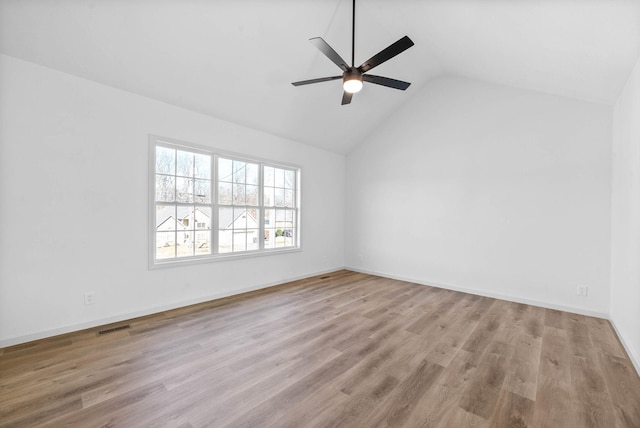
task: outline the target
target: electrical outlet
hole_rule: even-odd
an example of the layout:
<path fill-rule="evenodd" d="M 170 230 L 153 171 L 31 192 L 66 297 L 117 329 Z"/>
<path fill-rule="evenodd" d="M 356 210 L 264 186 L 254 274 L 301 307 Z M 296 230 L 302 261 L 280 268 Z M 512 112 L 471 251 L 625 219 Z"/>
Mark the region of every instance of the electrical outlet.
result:
<path fill-rule="evenodd" d="M 84 304 L 87 305 L 91 305 L 95 303 L 95 292 L 85 292 L 84 295 Z"/>
<path fill-rule="evenodd" d="M 584 285 L 578 285 L 577 288 L 577 295 L 580 296 L 584 296 L 584 297 L 588 296 L 588 286 Z"/>

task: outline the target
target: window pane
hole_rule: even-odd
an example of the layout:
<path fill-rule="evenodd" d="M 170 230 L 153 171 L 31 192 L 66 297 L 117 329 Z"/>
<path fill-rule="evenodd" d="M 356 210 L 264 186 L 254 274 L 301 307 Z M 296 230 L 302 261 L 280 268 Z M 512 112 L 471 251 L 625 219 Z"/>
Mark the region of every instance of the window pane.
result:
<path fill-rule="evenodd" d="M 279 228 L 280 229 L 276 229 L 274 246 L 277 247 L 283 247 L 284 245 L 284 230 Z"/>
<path fill-rule="evenodd" d="M 269 186 L 273 187 L 274 185 L 274 169 L 275 168 L 266 166 L 262 169 L 264 169 L 264 186 Z"/>
<path fill-rule="evenodd" d="M 176 177 L 176 198 L 177 202 L 188 203 L 193 202 L 193 180 L 188 178 Z"/>
<path fill-rule="evenodd" d="M 286 210 L 285 213 L 285 220 L 287 223 L 287 227 L 293 227 L 294 223 L 295 215 L 295 211 L 293 210 Z"/>
<path fill-rule="evenodd" d="M 243 184 L 235 184 L 234 182 L 233 187 L 233 204 L 238 205 L 245 205 L 245 185 Z"/>
<path fill-rule="evenodd" d="M 189 177 L 193 177 L 194 173 L 194 153 L 177 150 L 177 168 L 176 175 L 181 176 Z"/>
<path fill-rule="evenodd" d="M 218 173 L 219 181 L 232 182 L 232 161 L 228 159 L 218 158 Z"/>
<path fill-rule="evenodd" d="M 246 182 L 247 184 L 251 184 L 258 185 L 259 183 L 259 165 L 257 164 L 247 163 L 246 170 Z"/>
<path fill-rule="evenodd" d="M 259 248 L 259 240 L 258 242 L 259 230 L 257 229 L 247 229 L 247 250 L 249 251 L 254 250 L 258 250 Z"/>
<path fill-rule="evenodd" d="M 285 190 L 284 193 L 284 205 L 287 207 L 293 208 L 294 207 L 293 190 Z"/>
<path fill-rule="evenodd" d="M 232 252 L 233 236 L 233 219 L 234 221 L 233 212 L 233 208 L 223 207 L 219 209 L 219 236 L 218 251 L 222 253 Z"/>
<path fill-rule="evenodd" d="M 284 240 L 284 246 L 294 246 L 296 241 L 295 238 L 295 222 L 296 214 L 294 210 L 285 210 L 285 216 L 284 231 L 283 235 L 285 239 Z"/>
<path fill-rule="evenodd" d="M 194 207 L 190 206 L 178 206 L 177 209 L 177 230 L 187 230 L 194 229 Z"/>
<path fill-rule="evenodd" d="M 258 228 L 259 226 L 259 210 L 257 209 L 248 209 L 247 212 L 247 228 Z"/>
<path fill-rule="evenodd" d="M 259 187 L 257 186 L 247 185 L 246 188 L 246 204 L 248 205 L 257 206 L 259 205 L 258 194 Z"/>
<path fill-rule="evenodd" d="M 227 230 L 219 230 L 218 241 L 218 253 L 227 253 L 232 252 L 233 232 L 230 228 Z"/>
<path fill-rule="evenodd" d="M 275 206 L 281 207 L 285 206 L 284 189 L 279 188 L 275 188 Z"/>
<path fill-rule="evenodd" d="M 178 240 L 176 248 L 177 257 L 185 257 L 194 255 L 194 232 L 189 230 L 179 231 L 178 230 L 177 235 Z"/>
<path fill-rule="evenodd" d="M 265 209 L 265 213 L 264 224 L 265 228 L 270 228 L 275 227 L 275 210 L 273 209 Z"/>
<path fill-rule="evenodd" d="M 276 214 L 275 227 L 276 228 L 275 235 L 275 247 L 280 247 L 284 246 L 284 239 L 285 229 L 287 229 L 287 225 L 285 219 L 286 219 L 285 210 L 276 210 Z"/>
<path fill-rule="evenodd" d="M 295 188 L 295 172 L 290 170 L 285 170 L 285 180 L 284 187 L 288 189 L 292 189 Z"/>
<path fill-rule="evenodd" d="M 232 204 L 232 183 L 218 183 L 218 203 L 228 205 Z"/>
<path fill-rule="evenodd" d="M 234 221 L 233 212 L 233 208 L 229 207 L 221 207 L 219 210 L 219 229 L 224 230 L 233 228 L 233 219 Z"/>
<path fill-rule="evenodd" d="M 176 150 L 159 146 L 156 146 L 156 173 L 174 175 L 175 173 L 175 151 Z"/>
<path fill-rule="evenodd" d="M 284 170 L 279 168 L 275 168 L 274 177 L 274 183 L 275 187 L 279 187 L 283 188 L 284 186 Z"/>
<path fill-rule="evenodd" d="M 195 251 L 196 255 L 211 254 L 211 230 L 196 230 L 195 235 Z"/>
<path fill-rule="evenodd" d="M 285 236 L 284 245 L 288 247 L 296 245 L 295 244 L 295 240 L 293 236 L 293 234 L 289 233 L 287 234 L 285 234 Z"/>
<path fill-rule="evenodd" d="M 167 202 L 173 202 L 175 199 L 175 179 L 173 176 L 161 175 L 156 175 L 156 201 Z"/>
<path fill-rule="evenodd" d="M 233 235 L 233 252 L 244 251 L 246 251 L 246 230 L 234 230 Z"/>
<path fill-rule="evenodd" d="M 175 232 L 156 232 L 156 244 L 155 255 L 156 259 L 164 259 L 171 258 L 175 257 Z"/>
<path fill-rule="evenodd" d="M 245 183 L 245 180 L 246 166 L 245 162 L 237 161 L 233 160 L 233 182 L 238 183 Z"/>
<path fill-rule="evenodd" d="M 156 232 L 165 231 L 171 231 L 176 229 L 176 217 L 175 206 L 171 205 L 156 205 Z"/>
<path fill-rule="evenodd" d="M 195 154 L 195 177 L 210 180 L 211 178 L 211 156 L 207 155 L 199 154 Z"/>
<path fill-rule="evenodd" d="M 265 187 L 264 190 L 264 198 L 263 202 L 264 206 L 274 206 L 274 188 L 270 187 Z"/>
<path fill-rule="evenodd" d="M 207 229 L 211 229 L 211 207 L 196 207 L 195 212 L 195 219 L 194 221 L 195 225 L 195 229 L 200 230 Z"/>
<path fill-rule="evenodd" d="M 194 220 L 193 222 L 195 230 L 195 252 L 197 255 L 202 254 L 211 254 L 211 207 L 196 207 Z"/>
<path fill-rule="evenodd" d="M 209 180 L 194 180 L 194 194 L 195 202 L 200 203 L 211 203 L 211 185 Z"/>
<path fill-rule="evenodd" d="M 247 213 L 246 209 L 242 208 L 234 208 L 234 214 L 233 229 L 245 229 L 247 226 Z"/>
<path fill-rule="evenodd" d="M 269 229 L 265 229 L 265 235 L 264 240 L 265 238 L 264 244 L 264 248 L 274 248 L 275 246 L 276 229 L 270 228 Z"/>

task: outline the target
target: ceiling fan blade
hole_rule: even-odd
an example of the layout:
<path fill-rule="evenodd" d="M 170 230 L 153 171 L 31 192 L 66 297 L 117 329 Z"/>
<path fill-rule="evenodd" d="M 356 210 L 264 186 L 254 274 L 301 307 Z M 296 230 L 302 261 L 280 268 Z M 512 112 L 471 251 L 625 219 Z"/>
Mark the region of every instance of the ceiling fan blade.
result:
<path fill-rule="evenodd" d="M 392 44 L 375 55 L 358 67 L 358 70 L 363 73 L 368 71 L 394 57 L 414 45 L 413 41 L 407 36 L 404 37 Z"/>
<path fill-rule="evenodd" d="M 389 78 L 375 75 L 364 74 L 362 77 L 364 81 L 384 86 L 396 89 L 402 90 L 406 90 L 411 84 L 411 83 Z"/>
<path fill-rule="evenodd" d="M 331 76 L 333 77 L 328 77 L 312 79 L 308 80 L 293 82 L 292 83 L 293 86 L 298 86 L 316 83 L 340 79 L 344 76 Z"/>
<path fill-rule="evenodd" d="M 348 71 L 350 68 L 346 61 L 340 57 L 340 55 L 325 41 L 319 37 L 314 38 L 310 38 L 310 42 L 317 48 L 326 56 L 340 68 L 344 71 Z"/>
<path fill-rule="evenodd" d="M 350 104 L 353 96 L 353 93 L 351 93 L 344 91 L 343 94 L 341 105 L 343 105 Z"/>

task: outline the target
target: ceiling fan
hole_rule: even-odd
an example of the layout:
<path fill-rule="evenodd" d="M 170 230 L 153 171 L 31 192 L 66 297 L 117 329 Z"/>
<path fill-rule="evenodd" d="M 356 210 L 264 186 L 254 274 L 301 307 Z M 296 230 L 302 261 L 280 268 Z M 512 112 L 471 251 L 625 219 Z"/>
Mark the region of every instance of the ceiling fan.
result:
<path fill-rule="evenodd" d="M 414 45 L 413 41 L 407 36 L 403 37 L 378 53 L 363 63 L 358 67 L 354 67 L 355 35 L 355 0 L 353 0 L 352 27 L 352 47 L 351 66 L 325 41 L 320 37 L 311 38 L 310 42 L 317 48 L 343 71 L 342 75 L 293 82 L 292 85 L 298 86 L 340 79 L 343 79 L 343 87 L 344 91 L 341 104 L 345 105 L 350 103 L 354 94 L 360 91 L 363 85 L 363 81 L 401 90 L 406 90 L 411 83 L 376 75 L 364 74 L 368 71 L 394 57 Z"/>

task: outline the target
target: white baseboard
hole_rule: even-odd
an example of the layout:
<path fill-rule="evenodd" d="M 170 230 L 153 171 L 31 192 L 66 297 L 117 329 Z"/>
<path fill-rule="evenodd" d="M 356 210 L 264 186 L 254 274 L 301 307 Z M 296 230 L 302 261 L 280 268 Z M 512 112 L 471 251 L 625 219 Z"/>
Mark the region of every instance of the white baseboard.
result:
<path fill-rule="evenodd" d="M 26 335 L 0 340 L 0 348 L 16 345 L 63 334 L 100 326 L 124 321 L 139 317 L 150 315 L 166 311 L 235 295 L 267 288 L 306 278 L 338 271 L 345 268 L 343 266 L 321 271 L 261 284 L 255 286 L 229 291 L 214 294 L 160 306 L 152 307 L 132 312 L 120 314 L 110 317 L 98 319 L 48 330 Z"/>
<path fill-rule="evenodd" d="M 629 346 L 627 341 L 626 341 L 624 336 L 618 328 L 613 318 L 609 317 L 608 319 L 617 335 L 634 367 L 639 377 L 640 375 L 640 359 L 633 349 Z"/>
<path fill-rule="evenodd" d="M 488 292 L 483 290 L 461 287 L 453 285 L 421 280 L 419 279 L 394 275 L 368 270 L 350 267 L 346 266 L 345 269 L 368 274 L 424 285 L 472 294 L 487 297 L 546 308 L 605 319 L 610 319 L 607 313 L 598 312 L 570 306 L 560 305 L 552 303 L 522 298 L 517 296 Z"/>

